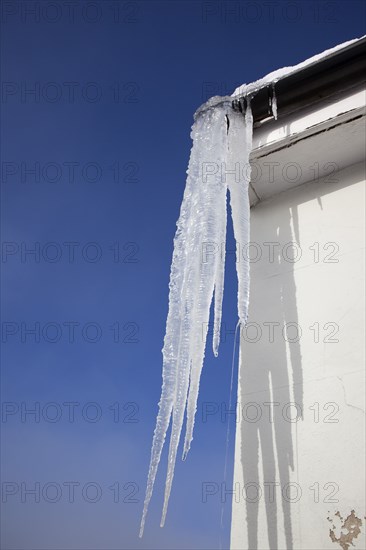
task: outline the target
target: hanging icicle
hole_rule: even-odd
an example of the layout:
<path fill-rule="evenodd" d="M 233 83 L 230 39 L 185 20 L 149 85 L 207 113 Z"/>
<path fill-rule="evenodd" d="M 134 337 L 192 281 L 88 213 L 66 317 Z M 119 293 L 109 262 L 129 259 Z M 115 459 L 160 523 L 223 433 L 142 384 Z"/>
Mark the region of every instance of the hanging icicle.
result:
<path fill-rule="evenodd" d="M 184 418 L 186 411 L 186 429 L 183 452 L 183 460 L 187 456 L 192 440 L 200 380 L 204 359 L 209 321 L 210 306 L 215 296 L 213 350 L 216 357 L 218 353 L 224 283 L 227 194 L 229 188 L 234 232 L 238 255 L 249 241 L 249 202 L 248 189 L 250 177 L 249 157 L 252 146 L 252 133 L 253 121 L 249 102 L 245 114 L 235 112 L 232 108 L 230 99 L 214 98 L 196 112 L 191 134 L 193 142 L 187 174 L 186 185 L 175 237 L 169 287 L 169 307 L 163 351 L 163 382 L 158 414 L 153 439 L 145 500 L 140 530 L 142 536 L 149 504 L 166 435 L 171 419 L 172 421 L 164 502 L 161 523 L 162 527 L 165 521 L 174 473 L 176 459 Z M 238 280 L 238 315 L 240 323 L 245 324 L 247 319 L 249 298 L 249 261 L 242 253 L 236 264 Z"/>
<path fill-rule="evenodd" d="M 273 81 L 271 85 L 272 87 L 272 106 L 271 104 L 272 109 L 272 113 L 276 121 L 277 119 L 277 100 L 275 87 L 276 81 Z"/>

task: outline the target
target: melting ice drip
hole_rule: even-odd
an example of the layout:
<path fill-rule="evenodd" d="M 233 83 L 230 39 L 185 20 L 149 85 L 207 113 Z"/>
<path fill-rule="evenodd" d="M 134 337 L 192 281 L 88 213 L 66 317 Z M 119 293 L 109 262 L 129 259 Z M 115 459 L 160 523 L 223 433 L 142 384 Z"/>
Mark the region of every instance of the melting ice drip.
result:
<path fill-rule="evenodd" d="M 204 359 L 211 302 L 215 296 L 214 311 L 213 351 L 218 356 L 224 284 L 225 252 L 227 213 L 227 192 L 229 188 L 234 234 L 238 251 L 249 242 L 249 218 L 250 208 L 248 190 L 250 176 L 249 157 L 252 146 L 252 115 L 249 103 L 245 115 L 235 112 L 231 106 L 231 101 L 224 101 L 214 98 L 196 112 L 191 134 L 193 142 L 187 174 L 186 185 L 175 237 L 169 288 L 169 307 L 163 351 L 163 382 L 158 414 L 153 439 L 145 500 L 140 530 L 140 538 L 143 534 L 146 516 L 166 435 L 171 418 L 172 422 L 164 502 L 161 523 L 164 527 L 174 473 L 175 461 L 186 411 L 186 429 L 182 459 L 186 458 L 192 439 L 199 389 L 200 378 Z M 237 257 L 236 265 L 238 280 L 238 316 L 240 324 L 246 324 L 249 299 L 249 262 Z M 210 260 L 205 261 L 202 251 L 210 245 L 221 252 L 210 256 Z"/>

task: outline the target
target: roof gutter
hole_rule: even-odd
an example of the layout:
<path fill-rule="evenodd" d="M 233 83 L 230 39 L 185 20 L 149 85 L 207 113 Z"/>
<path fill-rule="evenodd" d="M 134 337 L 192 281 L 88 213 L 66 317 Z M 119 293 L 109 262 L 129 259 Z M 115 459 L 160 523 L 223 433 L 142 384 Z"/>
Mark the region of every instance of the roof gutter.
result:
<path fill-rule="evenodd" d="M 255 93 L 248 94 L 251 98 L 251 105 L 254 123 L 261 123 L 266 119 L 273 117 L 272 106 L 272 98 L 274 93 L 276 94 L 278 119 L 298 110 L 316 103 L 341 92 L 348 90 L 366 81 L 366 37 L 316 62 L 289 74 L 270 84 L 258 89 Z M 246 95 L 233 101 L 234 109 L 244 111 L 246 107 Z"/>

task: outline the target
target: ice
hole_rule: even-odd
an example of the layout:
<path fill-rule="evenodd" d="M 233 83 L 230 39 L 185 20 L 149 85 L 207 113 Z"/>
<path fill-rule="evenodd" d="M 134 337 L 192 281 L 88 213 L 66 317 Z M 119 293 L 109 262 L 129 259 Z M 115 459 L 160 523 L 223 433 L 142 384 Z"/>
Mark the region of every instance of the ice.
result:
<path fill-rule="evenodd" d="M 240 177 L 230 177 L 229 182 L 230 200 L 232 215 L 234 234 L 237 254 L 236 265 L 238 281 L 238 316 L 240 322 L 244 327 L 247 321 L 249 301 L 249 256 L 248 245 L 250 238 L 250 226 L 249 222 L 250 214 L 250 206 L 248 189 L 249 185 L 251 168 L 250 169 L 249 158 L 252 147 L 253 120 L 249 102 L 244 119 L 243 114 L 234 112 L 230 118 L 230 123 L 228 165 L 233 166 L 237 163 L 240 169 Z"/>
<path fill-rule="evenodd" d="M 217 106 L 215 101 L 210 101 L 196 113 L 191 135 L 193 142 L 187 174 L 186 185 L 175 237 L 170 279 L 169 307 L 163 351 L 163 380 L 157 420 L 153 438 L 148 479 L 140 532 L 142 537 L 149 504 L 166 435 L 171 419 L 172 423 L 168 459 L 168 466 L 161 526 L 165 523 L 178 448 L 186 411 L 186 430 L 183 451 L 183 460 L 187 456 L 192 440 L 201 374 L 204 360 L 211 304 L 214 296 L 214 326 L 213 347 L 214 355 L 218 354 L 224 284 L 227 194 L 229 187 L 230 193 L 234 232 L 238 251 L 249 239 L 249 207 L 248 188 L 250 172 L 248 163 L 252 139 L 252 120 L 249 108 L 245 116 L 234 112 L 230 101 L 222 101 Z M 238 289 L 238 314 L 241 322 L 246 322 L 249 296 L 249 264 L 237 257 Z"/>
<path fill-rule="evenodd" d="M 220 340 L 220 331 L 222 316 L 222 308 L 224 285 L 225 259 L 226 251 L 226 236 L 227 214 L 227 208 L 226 187 L 225 189 L 225 195 L 220 205 L 221 212 L 218 219 L 218 242 L 215 248 L 216 252 L 216 263 L 214 299 L 214 325 L 212 346 L 215 357 L 218 357 L 218 352 Z"/>
<path fill-rule="evenodd" d="M 277 119 L 277 100 L 275 88 L 275 80 L 272 84 L 272 98 L 271 103 L 272 113 L 276 121 Z"/>

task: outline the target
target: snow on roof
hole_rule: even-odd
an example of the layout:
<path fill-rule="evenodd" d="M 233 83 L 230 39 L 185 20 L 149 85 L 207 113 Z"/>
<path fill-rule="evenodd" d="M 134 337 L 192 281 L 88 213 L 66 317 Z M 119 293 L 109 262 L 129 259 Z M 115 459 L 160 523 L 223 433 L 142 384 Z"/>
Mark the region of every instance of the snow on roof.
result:
<path fill-rule="evenodd" d="M 253 82 L 248 84 L 243 84 L 235 89 L 235 90 L 231 96 L 214 96 L 198 108 L 194 115 L 194 119 L 207 109 L 215 107 L 220 104 L 231 104 L 232 98 L 239 97 L 253 93 L 264 87 L 281 79 L 289 75 L 297 72 L 311 65 L 315 64 L 321 60 L 331 56 L 336 52 L 349 46 L 350 45 L 359 41 L 366 37 L 364 34 L 362 37 L 353 39 L 342 43 L 313 56 L 294 66 L 280 68 Z"/>
<path fill-rule="evenodd" d="M 320 61 L 321 60 L 332 55 L 337 51 L 342 49 L 360 40 L 366 36 L 365 36 L 347 41 L 313 56 L 298 64 L 293 66 L 280 68 L 253 82 L 248 84 L 244 84 L 235 89 L 235 90 L 231 97 L 247 95 L 256 90 L 281 79 L 291 74 L 301 70 Z"/>

